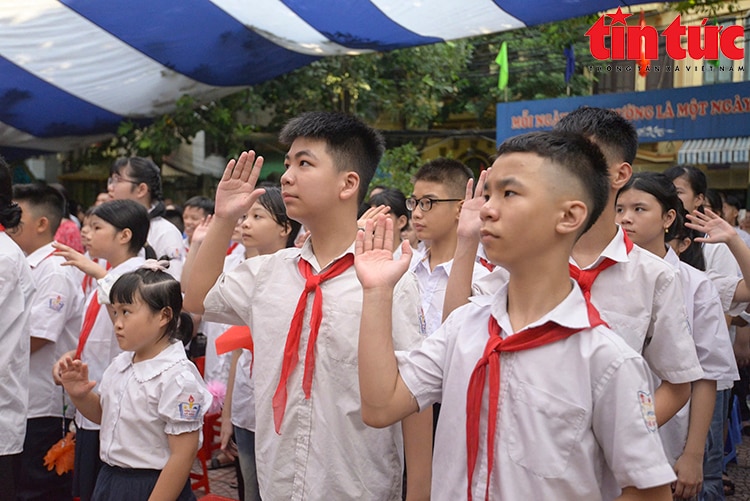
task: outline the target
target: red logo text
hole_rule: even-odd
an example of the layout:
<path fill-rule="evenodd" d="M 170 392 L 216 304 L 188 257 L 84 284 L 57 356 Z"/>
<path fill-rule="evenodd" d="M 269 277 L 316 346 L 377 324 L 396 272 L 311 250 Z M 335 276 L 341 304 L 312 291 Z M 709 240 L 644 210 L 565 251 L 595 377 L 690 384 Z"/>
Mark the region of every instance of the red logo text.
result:
<path fill-rule="evenodd" d="M 667 55 L 675 60 L 684 60 L 688 55 L 693 59 L 717 60 L 721 54 L 732 60 L 744 60 L 744 28 L 739 25 L 723 26 L 707 25 L 708 19 L 704 18 L 701 24 L 696 26 L 685 26 L 681 24 L 681 15 L 677 16 L 672 23 L 660 33 L 654 27 L 646 25 L 628 26 L 626 20 L 631 14 L 624 14 L 619 7 L 617 12 L 600 17 L 585 34 L 589 39 L 590 50 L 593 57 L 599 60 L 638 60 L 644 57 L 649 60 L 658 60 L 659 36 L 664 37 Z M 681 43 L 682 36 L 687 38 L 687 49 Z M 606 47 L 606 37 L 610 37 L 610 47 Z M 609 24 L 604 24 L 607 17 L 612 19 Z M 738 39 L 741 46 L 735 45 Z"/>

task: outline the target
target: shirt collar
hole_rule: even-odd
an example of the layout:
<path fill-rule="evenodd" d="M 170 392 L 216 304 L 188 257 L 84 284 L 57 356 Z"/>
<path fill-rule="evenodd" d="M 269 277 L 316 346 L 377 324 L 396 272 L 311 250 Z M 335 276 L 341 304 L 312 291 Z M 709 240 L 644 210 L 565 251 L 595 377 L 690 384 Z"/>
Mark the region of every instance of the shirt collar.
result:
<path fill-rule="evenodd" d="M 316 274 L 324 270 L 322 270 L 314 254 L 312 247 L 312 238 L 307 238 L 300 250 L 298 256 L 308 262 L 312 267 Z M 353 240 L 349 247 L 341 254 L 331 261 L 329 265 L 348 254 L 354 254 L 355 244 Z M 297 257 L 297 255 L 292 255 L 289 257 Z"/>
<path fill-rule="evenodd" d="M 588 315 L 588 309 L 582 292 L 576 281 L 571 278 L 572 290 L 561 303 L 539 319 L 524 327 L 525 328 L 539 326 L 551 320 L 561 326 L 576 329 L 588 328 L 591 324 Z M 475 296 L 469 299 L 473 304 L 489 307 L 492 315 L 497 321 L 504 333 L 513 333 L 507 310 L 507 300 L 508 286 L 507 281 L 494 295 Z"/>
<path fill-rule="evenodd" d="M 664 258 L 666 262 L 667 262 L 675 268 L 679 268 L 680 261 L 679 257 L 676 253 L 671 246 L 667 245 L 667 253 Z"/>
<path fill-rule="evenodd" d="M 628 262 L 629 258 L 624 239 L 624 232 L 618 224 L 616 234 L 606 247 L 604 249 L 596 260 L 588 266 L 581 269 L 590 269 L 598 266 L 606 257 L 617 262 Z M 577 265 L 571 256 L 570 262 Z"/>
<path fill-rule="evenodd" d="M 183 344 L 180 342 L 174 342 L 169 346 L 153 358 L 148 360 L 142 361 L 137 363 L 133 363 L 133 359 L 132 352 L 127 352 L 129 356 L 118 357 L 115 361 L 115 369 L 119 372 L 123 372 L 132 365 L 135 378 L 139 383 L 143 383 L 152 379 L 186 358 Z"/>
<path fill-rule="evenodd" d="M 33 268 L 37 267 L 42 261 L 52 253 L 56 251 L 52 246 L 52 241 L 34 251 L 26 257 L 28 264 Z"/>
<path fill-rule="evenodd" d="M 429 274 L 433 273 L 442 268 L 445 272 L 446 276 L 450 274 L 452 267 L 453 259 L 437 265 L 434 270 L 430 270 L 429 258 L 430 256 L 430 250 L 428 247 L 424 252 L 414 255 L 410 267 L 411 271 L 418 272 L 418 269 L 422 269 Z"/>

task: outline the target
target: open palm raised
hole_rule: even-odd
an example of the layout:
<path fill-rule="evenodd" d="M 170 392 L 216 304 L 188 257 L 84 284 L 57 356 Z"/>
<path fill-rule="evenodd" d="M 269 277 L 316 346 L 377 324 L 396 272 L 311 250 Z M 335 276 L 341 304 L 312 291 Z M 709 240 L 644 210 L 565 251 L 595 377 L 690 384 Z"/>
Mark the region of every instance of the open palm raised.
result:
<path fill-rule="evenodd" d="M 255 189 L 264 160 L 262 156 L 257 156 L 253 150 L 241 153 L 237 160 L 229 160 L 216 191 L 215 210 L 216 216 L 231 219 L 237 219 L 247 212 L 250 208 L 265 191 L 261 188 Z"/>

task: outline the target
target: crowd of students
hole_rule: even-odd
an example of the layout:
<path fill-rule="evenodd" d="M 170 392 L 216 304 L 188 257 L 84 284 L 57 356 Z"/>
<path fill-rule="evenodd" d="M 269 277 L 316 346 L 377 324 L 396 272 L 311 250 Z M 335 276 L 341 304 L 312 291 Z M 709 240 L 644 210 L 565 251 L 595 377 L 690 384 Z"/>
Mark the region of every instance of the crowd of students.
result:
<path fill-rule="evenodd" d="M 736 200 L 710 201 L 704 173 L 694 167 L 676 166 L 663 173 L 632 173 L 638 138 L 632 125 L 613 111 L 582 107 L 563 118 L 553 131 L 510 137 L 500 145 L 495 162 L 476 179 L 464 164 L 446 157 L 429 161 L 416 172 L 411 194 L 370 184 L 385 147 L 382 135 L 351 115 L 310 112 L 289 120 L 279 136 L 288 149 L 280 185 L 261 182 L 263 158 L 250 151 L 229 162 L 213 198 L 193 197 L 184 202 L 174 225 L 163 199 L 158 166 L 146 158 L 124 158 L 112 166 L 107 195 L 83 215 L 80 250 L 55 240 L 66 211 L 61 191 L 43 184 L 12 186 L 7 165 L 0 161 L 0 368 L 1 436 L 0 474 L 8 499 L 69 500 L 194 499 L 188 476 L 201 440 L 202 422 L 214 399 L 205 382 L 225 383 L 220 441 L 225 456 L 239 459 L 241 500 L 333 499 L 412 500 L 424 499 L 724 499 L 723 444 L 732 388 L 745 399 L 737 365 L 746 366 L 750 347 L 744 312 L 750 302 L 750 250 L 737 223 Z M 74 472 L 60 475 L 44 466 L 44 456 L 68 429 L 75 430 Z M 205 365 L 200 373 L 190 359 L 200 340 L 205 335 Z"/>

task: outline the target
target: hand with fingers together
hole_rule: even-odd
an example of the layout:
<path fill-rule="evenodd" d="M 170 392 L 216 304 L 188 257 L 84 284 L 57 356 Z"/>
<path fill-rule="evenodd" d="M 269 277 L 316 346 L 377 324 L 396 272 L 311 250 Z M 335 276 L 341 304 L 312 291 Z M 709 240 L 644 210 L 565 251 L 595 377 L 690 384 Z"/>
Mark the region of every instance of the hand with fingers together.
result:
<path fill-rule="evenodd" d="M 235 221 L 247 212 L 260 196 L 266 191 L 262 188 L 256 188 L 260 173 L 264 160 L 262 156 L 256 156 L 255 151 L 247 151 L 242 153 L 237 160 L 229 160 L 216 191 L 215 202 L 215 216 Z"/>
<path fill-rule="evenodd" d="M 491 169 L 486 169 L 480 173 L 479 177 L 476 182 L 476 187 L 473 179 L 469 179 L 467 183 L 464 201 L 462 205 L 457 228 L 457 233 L 459 238 L 470 238 L 478 241 L 480 236 L 481 221 L 479 215 L 481 207 L 485 204 L 484 191 L 484 187 L 488 174 Z"/>
<path fill-rule="evenodd" d="M 393 288 L 408 269 L 411 259 L 412 251 L 407 241 L 402 243 L 402 254 L 398 260 L 393 260 L 393 222 L 391 218 L 381 214 L 376 220 L 370 219 L 366 221 L 364 229 L 358 231 L 355 243 L 355 257 L 354 264 L 357 276 L 364 289 Z"/>

